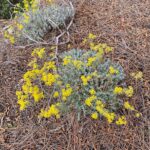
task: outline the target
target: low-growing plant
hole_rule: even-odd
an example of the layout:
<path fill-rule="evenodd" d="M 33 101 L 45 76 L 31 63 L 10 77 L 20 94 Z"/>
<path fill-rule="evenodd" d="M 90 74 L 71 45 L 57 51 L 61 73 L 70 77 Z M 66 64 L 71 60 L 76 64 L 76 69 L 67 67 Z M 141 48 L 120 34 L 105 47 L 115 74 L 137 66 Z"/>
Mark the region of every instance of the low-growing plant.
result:
<path fill-rule="evenodd" d="M 54 117 L 59 118 L 66 113 L 71 111 L 75 111 L 79 120 L 81 115 L 87 116 L 91 116 L 93 119 L 104 118 L 110 123 L 114 122 L 118 125 L 124 125 L 128 122 L 124 115 L 119 115 L 118 109 L 127 109 L 133 111 L 137 118 L 140 114 L 126 99 L 124 102 L 123 98 L 125 95 L 128 100 L 134 93 L 132 86 L 127 86 L 124 80 L 125 76 L 124 70 L 120 64 L 112 61 L 105 57 L 106 53 L 112 51 L 113 49 L 105 44 L 97 44 L 88 41 L 90 44 L 90 50 L 74 49 L 67 52 L 60 54 L 57 62 L 52 53 L 48 53 L 50 52 L 44 48 L 37 48 L 33 50 L 32 55 L 33 58 L 29 65 L 32 68 L 26 72 L 23 76 L 24 82 L 20 90 L 15 92 L 18 98 L 18 102 L 21 111 L 28 108 L 37 107 L 39 112 L 38 117 L 43 118 L 47 118 Z M 96 35 L 89 34 L 88 40 L 94 39 Z"/>
<path fill-rule="evenodd" d="M 9 39 L 11 43 L 15 44 L 15 41 L 24 42 L 22 43 L 26 42 L 30 43 L 33 42 L 37 43 L 45 41 L 44 40 L 43 38 L 46 33 L 53 29 L 59 28 L 61 26 L 65 26 L 65 24 L 66 20 L 74 16 L 74 11 L 72 7 L 68 5 L 61 5 L 57 4 L 52 1 L 46 1 L 48 2 L 42 5 L 40 0 L 23 0 L 23 6 L 20 5 L 22 4 L 17 4 L 14 12 L 16 15 L 15 14 L 15 19 L 13 22 L 13 26 L 12 24 L 6 32 L 5 30 L 5 37 Z"/>

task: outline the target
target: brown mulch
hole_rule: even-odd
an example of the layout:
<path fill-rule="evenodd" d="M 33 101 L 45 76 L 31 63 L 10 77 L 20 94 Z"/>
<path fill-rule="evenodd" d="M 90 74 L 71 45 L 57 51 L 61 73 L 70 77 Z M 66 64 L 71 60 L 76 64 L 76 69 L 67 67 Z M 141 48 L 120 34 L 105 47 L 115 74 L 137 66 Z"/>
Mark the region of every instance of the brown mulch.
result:
<path fill-rule="evenodd" d="M 74 22 L 70 30 L 70 34 L 71 38 L 70 42 L 72 47 L 81 47 L 82 39 L 87 36 L 89 32 L 95 33 L 98 36 L 97 41 L 106 43 L 114 47 L 115 51 L 111 56 L 114 61 L 119 61 L 125 69 L 127 76 L 127 83 L 134 86 L 135 92 L 134 96 L 130 101 L 136 108 L 136 109 L 142 113 L 142 117 L 135 119 L 130 112 L 127 115 L 128 120 L 128 125 L 119 127 L 114 124 L 110 125 L 109 126 L 105 120 L 94 121 L 89 118 L 82 118 L 80 122 L 75 119 L 74 114 L 69 114 L 65 117 L 59 120 L 48 120 L 38 125 L 37 120 L 26 112 L 20 113 L 16 104 L 15 90 L 17 89 L 20 80 L 23 74 L 27 69 L 27 62 L 29 61 L 32 48 L 30 47 L 26 49 L 18 49 L 4 41 L 0 34 L 0 149 L 3 150 L 67 150 L 73 150 L 148 150 L 150 146 L 149 122 L 150 118 L 150 101 L 149 103 L 150 95 L 150 0 L 112 0 L 114 1 L 106 0 L 75 0 L 74 4 L 76 8 L 76 14 Z M 136 82 L 128 75 L 134 71 L 142 71 L 144 75 L 144 80 Z M 6 23 L 1 20 L 1 31 Z"/>

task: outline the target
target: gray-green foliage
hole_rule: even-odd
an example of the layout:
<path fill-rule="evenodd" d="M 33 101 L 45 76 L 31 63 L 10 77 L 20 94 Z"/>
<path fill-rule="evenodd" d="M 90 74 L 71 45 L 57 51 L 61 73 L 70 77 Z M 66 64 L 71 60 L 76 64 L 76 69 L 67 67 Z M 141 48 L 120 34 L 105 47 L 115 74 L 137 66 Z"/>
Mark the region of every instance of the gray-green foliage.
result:
<path fill-rule="evenodd" d="M 22 42 L 25 38 L 29 41 L 32 42 L 39 41 L 43 41 L 43 37 L 46 33 L 52 29 L 55 29 L 61 26 L 64 26 L 67 19 L 71 18 L 74 14 L 74 10 L 69 6 L 67 6 L 61 5 L 61 6 L 57 5 L 52 5 L 48 6 L 42 7 L 36 10 L 36 12 L 29 11 L 27 15 L 31 16 L 28 23 L 24 23 L 24 18 L 22 15 L 20 16 L 18 21 L 22 24 L 23 24 L 24 27 L 20 34 L 20 39 Z"/>

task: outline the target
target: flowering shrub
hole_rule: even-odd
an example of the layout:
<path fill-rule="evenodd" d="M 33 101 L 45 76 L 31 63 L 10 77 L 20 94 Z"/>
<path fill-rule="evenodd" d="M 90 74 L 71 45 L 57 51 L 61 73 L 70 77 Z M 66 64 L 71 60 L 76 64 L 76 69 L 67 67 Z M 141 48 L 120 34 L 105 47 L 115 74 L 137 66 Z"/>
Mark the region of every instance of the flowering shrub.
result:
<path fill-rule="evenodd" d="M 90 50 L 73 49 L 68 52 L 64 52 L 58 57 L 59 62 L 55 61 L 53 54 L 49 53 L 49 51 L 44 48 L 37 48 L 33 50 L 32 55 L 33 58 L 29 65 L 32 68 L 23 75 L 24 82 L 20 90 L 15 92 L 18 98 L 18 102 L 21 111 L 29 107 L 40 106 L 38 117 L 43 118 L 48 118 L 53 117 L 60 118 L 65 112 L 74 111 L 78 114 L 78 117 L 83 114 L 84 115 L 90 115 L 92 119 L 105 118 L 110 123 L 114 122 L 118 125 L 125 125 L 127 122 L 126 116 L 122 115 L 120 116 L 117 112 L 117 110 L 123 108 L 134 112 L 137 117 L 141 116 L 127 100 L 123 101 L 122 97 L 126 97 L 128 100 L 134 93 L 133 86 L 127 86 L 124 82 L 125 75 L 122 66 L 118 63 L 113 62 L 109 59 L 105 59 L 105 53 L 108 53 L 108 51 L 112 51 L 113 49 L 105 44 L 95 44 L 92 42 L 90 42 Z M 96 38 L 90 34 L 89 37 L 90 40 Z"/>
<path fill-rule="evenodd" d="M 54 3 L 51 1 L 46 1 L 48 2 L 44 5 L 41 5 L 40 1 L 38 0 L 23 0 L 23 7 L 19 4 L 16 5 L 16 8 L 14 12 L 16 15 L 13 25 L 12 24 L 6 32 L 5 30 L 5 37 L 10 40 L 10 41 L 13 45 L 15 43 L 15 39 L 19 41 L 20 42 L 26 42 L 24 41 L 32 42 L 36 42 L 36 43 L 45 41 L 43 39 L 43 38 L 45 34 L 49 31 L 53 29 L 59 28 L 60 26 L 64 25 L 66 20 L 74 15 L 73 9 L 69 6 L 65 5 L 58 6 L 60 5 Z"/>

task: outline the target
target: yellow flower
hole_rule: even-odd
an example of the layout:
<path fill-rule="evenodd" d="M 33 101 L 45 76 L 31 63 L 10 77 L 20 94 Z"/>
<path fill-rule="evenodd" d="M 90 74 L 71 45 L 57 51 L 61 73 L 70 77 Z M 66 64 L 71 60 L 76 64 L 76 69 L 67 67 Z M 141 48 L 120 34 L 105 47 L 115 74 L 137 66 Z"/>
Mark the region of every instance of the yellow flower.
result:
<path fill-rule="evenodd" d="M 116 86 L 113 92 L 115 94 L 122 94 L 123 92 L 123 88 L 122 87 L 118 87 Z"/>
<path fill-rule="evenodd" d="M 95 112 L 91 114 L 91 118 L 96 119 L 98 118 L 98 114 L 99 113 Z"/>
<path fill-rule="evenodd" d="M 14 36 L 10 35 L 9 39 L 11 44 L 14 44 L 15 43 L 15 39 Z"/>
<path fill-rule="evenodd" d="M 53 95 L 54 99 L 55 98 L 59 97 L 59 95 L 58 91 L 55 91 Z"/>
<path fill-rule="evenodd" d="M 17 103 L 20 105 L 20 111 L 25 110 L 29 104 L 29 102 L 27 100 L 19 99 Z"/>
<path fill-rule="evenodd" d="M 133 87 L 132 86 L 128 86 L 128 88 L 126 88 L 123 90 L 126 96 L 128 97 L 132 97 L 134 92 L 133 89 Z"/>
<path fill-rule="evenodd" d="M 94 50 L 95 44 L 92 42 L 90 42 L 90 49 L 93 50 Z"/>
<path fill-rule="evenodd" d="M 43 58 L 45 55 L 45 48 L 35 48 L 32 53 L 31 55 L 33 56 L 37 56 L 36 55 L 40 58 Z"/>
<path fill-rule="evenodd" d="M 140 79 L 142 79 L 143 75 L 143 72 L 140 71 L 136 73 L 131 73 L 131 76 L 137 80 Z"/>
<path fill-rule="evenodd" d="M 83 75 L 82 74 L 81 79 L 83 83 L 83 85 L 87 85 L 89 80 L 91 79 L 91 76 L 90 75 L 86 77 Z"/>
<path fill-rule="evenodd" d="M 28 71 L 23 75 L 23 79 L 26 81 L 30 79 L 35 79 L 37 77 L 37 73 L 36 75 L 35 71 L 31 70 L 32 71 Z"/>
<path fill-rule="evenodd" d="M 96 60 L 96 57 L 89 57 L 88 59 L 87 66 L 91 66 L 93 62 L 97 61 Z"/>
<path fill-rule="evenodd" d="M 85 104 L 90 107 L 91 105 L 92 107 L 92 103 L 97 97 L 94 95 L 93 95 L 89 97 L 85 100 Z"/>
<path fill-rule="evenodd" d="M 96 37 L 97 36 L 91 33 L 89 33 L 88 38 L 91 39 L 95 39 Z"/>
<path fill-rule="evenodd" d="M 108 122 L 111 123 L 114 121 L 115 117 L 115 113 L 111 113 L 108 112 L 104 113 L 104 115 L 107 119 Z"/>
<path fill-rule="evenodd" d="M 29 93 L 29 90 L 31 85 L 25 84 L 23 84 L 22 87 L 22 89 L 25 94 Z"/>
<path fill-rule="evenodd" d="M 127 123 L 125 116 L 121 116 L 121 118 L 120 116 L 116 122 L 117 125 L 126 125 Z"/>
<path fill-rule="evenodd" d="M 95 95 L 96 93 L 97 92 L 93 89 L 92 89 L 88 92 L 92 95 Z"/>
<path fill-rule="evenodd" d="M 69 64 L 71 62 L 71 58 L 73 57 L 70 56 L 66 56 L 63 60 L 63 64 L 64 66 Z"/>
<path fill-rule="evenodd" d="M 44 85 L 50 86 L 55 82 L 58 76 L 56 75 L 52 75 L 54 74 L 44 72 L 42 75 L 42 76 L 41 80 L 46 84 Z"/>
<path fill-rule="evenodd" d="M 28 23 L 29 23 L 30 16 L 24 13 L 23 14 L 24 19 L 23 22 L 27 24 Z"/>
<path fill-rule="evenodd" d="M 56 118 L 60 118 L 60 112 L 58 108 L 56 107 L 59 105 L 55 104 L 56 105 L 52 104 L 48 109 L 48 110 L 41 109 L 41 111 L 39 115 L 39 117 L 50 118 L 48 117 L 55 116 Z"/>
<path fill-rule="evenodd" d="M 23 25 L 18 23 L 17 26 L 18 29 L 21 30 L 22 30 L 24 26 Z"/>
<path fill-rule="evenodd" d="M 101 106 L 99 107 L 104 108 L 105 106 L 105 104 L 100 100 L 96 100 L 96 106 Z"/>
<path fill-rule="evenodd" d="M 41 91 L 40 90 L 38 86 L 33 86 L 31 93 L 33 97 L 35 102 L 37 102 L 42 99 L 44 98 L 44 93 Z"/>
<path fill-rule="evenodd" d="M 53 69 L 51 70 L 56 70 L 56 66 L 54 61 L 48 61 L 50 62 L 45 62 L 43 68 L 40 70 L 48 70 Z"/>
<path fill-rule="evenodd" d="M 107 53 L 113 51 L 113 48 L 108 46 L 105 48 L 105 52 Z"/>
<path fill-rule="evenodd" d="M 105 111 L 104 107 L 100 106 L 102 105 L 98 105 L 95 107 L 98 112 L 102 115 L 106 114 L 105 113 Z"/>
<path fill-rule="evenodd" d="M 82 61 L 77 60 L 73 60 L 73 64 L 77 69 L 81 69 L 82 65 L 83 65 Z"/>
<path fill-rule="evenodd" d="M 135 115 L 138 119 L 141 115 L 140 113 L 136 113 Z"/>
<path fill-rule="evenodd" d="M 133 110 L 132 111 L 136 109 L 131 105 L 130 105 L 128 101 L 126 102 L 124 102 L 124 107 L 129 110 Z"/>
<path fill-rule="evenodd" d="M 67 96 L 68 98 L 72 93 L 72 88 L 70 87 L 66 89 L 63 88 L 62 91 L 62 100 L 66 101 L 67 100 Z"/>
<path fill-rule="evenodd" d="M 29 2 L 27 0 L 23 0 L 25 10 L 28 11 L 29 11 Z"/>
<path fill-rule="evenodd" d="M 33 68 L 34 69 L 38 69 L 37 59 L 34 59 L 27 65 Z"/>
<path fill-rule="evenodd" d="M 109 73 L 112 74 L 118 74 L 120 72 L 113 67 L 111 65 L 109 68 Z"/>
<path fill-rule="evenodd" d="M 33 0 L 31 4 L 32 11 L 35 12 L 38 8 L 38 4 L 40 3 L 36 0 Z"/>
<path fill-rule="evenodd" d="M 84 40 L 83 38 L 82 44 L 86 44 L 87 40 L 86 37 Z"/>
<path fill-rule="evenodd" d="M 98 51 L 100 47 L 100 44 L 95 45 L 94 43 L 90 43 L 90 48 L 95 51 Z"/>
<path fill-rule="evenodd" d="M 23 92 L 21 91 L 16 91 L 16 95 L 18 99 L 22 99 L 21 98 L 23 94 Z"/>

